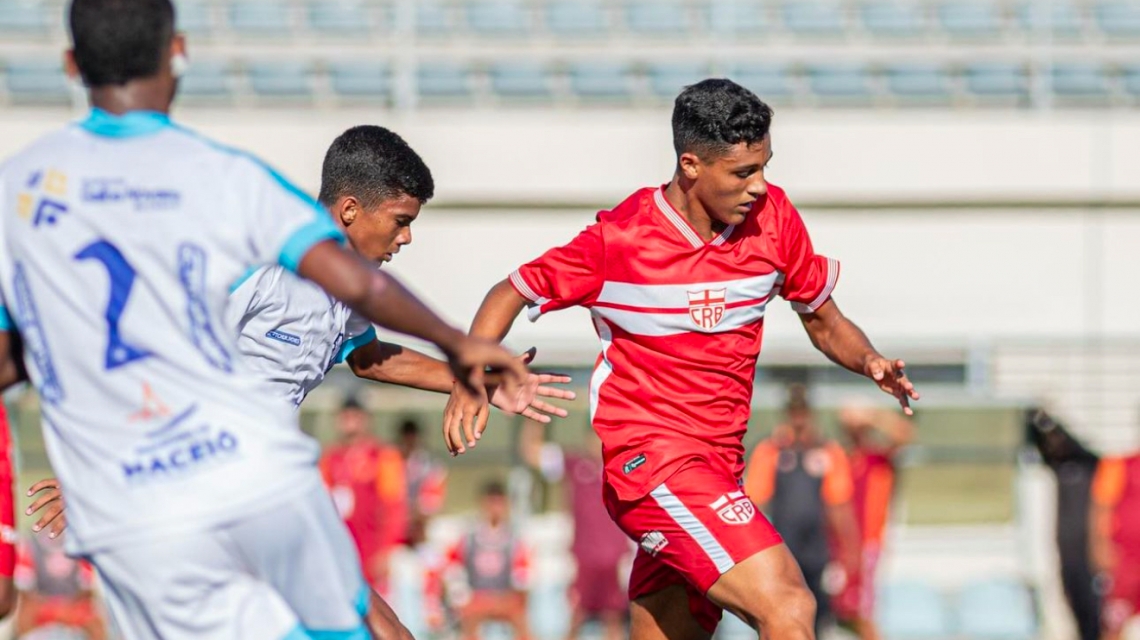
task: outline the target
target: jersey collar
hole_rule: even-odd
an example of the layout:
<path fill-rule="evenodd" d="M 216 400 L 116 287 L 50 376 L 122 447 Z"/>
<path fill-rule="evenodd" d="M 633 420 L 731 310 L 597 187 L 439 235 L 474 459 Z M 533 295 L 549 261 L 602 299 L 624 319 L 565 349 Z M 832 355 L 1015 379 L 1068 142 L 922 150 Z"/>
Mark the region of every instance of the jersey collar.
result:
<path fill-rule="evenodd" d="M 664 196 L 664 186 L 654 192 L 654 201 L 657 207 L 666 218 L 694 248 L 702 248 L 707 245 L 692 227 L 672 206 Z M 707 246 L 718 246 L 724 243 L 735 229 L 735 225 L 730 225 L 709 242 Z"/>
<path fill-rule="evenodd" d="M 102 136 L 116 138 L 125 138 L 151 134 L 172 126 L 169 115 L 163 113 L 151 111 L 131 111 L 119 116 L 111 114 L 99 108 L 93 108 L 87 118 L 80 123 L 81 127 L 91 133 Z"/>

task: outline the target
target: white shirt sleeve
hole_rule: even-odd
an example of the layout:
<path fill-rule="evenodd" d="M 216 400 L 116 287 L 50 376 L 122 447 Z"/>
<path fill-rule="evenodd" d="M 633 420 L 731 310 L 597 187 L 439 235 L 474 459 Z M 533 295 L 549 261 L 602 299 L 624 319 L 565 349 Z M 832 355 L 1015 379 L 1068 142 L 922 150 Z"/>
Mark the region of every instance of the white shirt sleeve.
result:
<path fill-rule="evenodd" d="M 337 363 L 344 362 L 354 350 L 377 339 L 377 333 L 370 320 L 352 310 L 345 326 L 345 337 L 336 359 Z"/>

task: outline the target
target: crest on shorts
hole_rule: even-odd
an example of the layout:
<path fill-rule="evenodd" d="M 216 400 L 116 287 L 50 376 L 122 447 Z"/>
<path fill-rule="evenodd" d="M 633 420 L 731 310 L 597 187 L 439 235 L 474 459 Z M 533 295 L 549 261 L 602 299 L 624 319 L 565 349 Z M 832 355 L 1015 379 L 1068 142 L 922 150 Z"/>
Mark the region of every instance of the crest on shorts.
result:
<path fill-rule="evenodd" d="M 655 530 L 646 533 L 642 536 L 639 543 L 642 550 L 650 555 L 655 557 L 660 551 L 669 544 L 663 533 Z"/>
<path fill-rule="evenodd" d="M 723 495 L 711 504 L 709 505 L 726 524 L 739 525 L 746 524 L 752 521 L 755 515 L 755 507 L 751 500 L 741 492 L 737 491 Z"/>
<path fill-rule="evenodd" d="M 689 315 L 694 324 L 702 330 L 711 330 L 723 319 L 725 312 L 726 288 L 722 288 L 687 292 L 689 304 Z"/>

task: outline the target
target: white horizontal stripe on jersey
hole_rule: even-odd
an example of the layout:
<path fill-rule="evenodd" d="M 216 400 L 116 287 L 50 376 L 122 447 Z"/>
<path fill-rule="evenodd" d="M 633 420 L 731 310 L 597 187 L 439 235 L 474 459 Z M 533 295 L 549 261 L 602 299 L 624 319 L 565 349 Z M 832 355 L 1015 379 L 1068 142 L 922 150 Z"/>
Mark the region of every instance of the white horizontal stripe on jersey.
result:
<path fill-rule="evenodd" d="M 593 320 L 602 344 L 601 357 L 591 377 L 589 403 L 589 418 L 592 423 L 597 411 L 601 387 L 613 372 L 613 368 L 607 356 L 608 349 L 612 343 L 612 332 L 606 321 L 594 314 Z"/>
<path fill-rule="evenodd" d="M 748 305 L 725 309 L 722 316 L 714 326 L 703 328 L 695 322 L 688 309 L 666 313 L 638 311 L 608 307 L 596 306 L 591 309 L 593 313 L 625 331 L 635 335 L 655 337 L 666 336 L 695 332 L 700 333 L 720 333 L 734 330 L 755 322 L 764 317 L 768 300 L 766 299 Z"/>
<path fill-rule="evenodd" d="M 687 310 L 689 306 L 689 293 L 725 290 L 725 303 L 730 304 L 748 301 L 757 301 L 767 299 L 770 295 L 778 277 L 778 272 L 728 281 L 677 284 L 637 284 L 609 281 L 605 281 L 596 301 L 600 305 L 615 304 L 624 307 L 638 307 L 650 309 L 672 309 Z"/>

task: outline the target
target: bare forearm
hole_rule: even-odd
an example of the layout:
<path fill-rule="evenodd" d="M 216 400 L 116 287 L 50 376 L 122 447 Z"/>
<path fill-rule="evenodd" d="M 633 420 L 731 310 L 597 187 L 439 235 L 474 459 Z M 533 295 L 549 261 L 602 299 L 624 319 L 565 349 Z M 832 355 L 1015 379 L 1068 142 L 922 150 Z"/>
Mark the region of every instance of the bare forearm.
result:
<path fill-rule="evenodd" d="M 844 316 L 833 301 L 828 301 L 814 313 L 801 315 L 801 319 L 812 343 L 817 349 L 835 363 L 856 373 L 865 374 L 865 365 L 868 360 L 879 355 L 864 332 L 856 325 Z"/>
<path fill-rule="evenodd" d="M 515 319 L 526 305 L 526 299 L 519 295 L 507 280 L 503 280 L 490 290 L 479 309 L 472 323 L 470 335 L 500 341 L 507 335 Z"/>
<path fill-rule="evenodd" d="M 367 266 L 356 256 L 350 254 L 331 242 L 322 242 L 308 251 L 298 267 L 298 274 L 315 282 L 328 292 L 373 322 L 387 329 L 429 341 L 436 345 L 446 353 L 451 353 L 464 336 L 461 332 L 447 324 L 395 279 Z"/>
<path fill-rule="evenodd" d="M 376 341 L 353 351 L 349 359 L 349 364 L 355 375 L 362 378 L 434 392 L 447 393 L 451 391 L 454 380 L 454 375 L 446 363 L 414 350 L 395 344 Z"/>
<path fill-rule="evenodd" d="M 13 332 L 0 332 L 0 371 L 0 392 L 18 383 L 27 380 L 27 375 L 23 365 L 23 355 L 22 344 L 17 333 Z"/>
<path fill-rule="evenodd" d="M 1111 536 L 1113 513 L 1112 508 L 1094 504 L 1091 508 L 1089 522 L 1090 532 L 1090 557 L 1094 569 L 1098 572 L 1107 572 L 1113 570 L 1115 551 Z"/>
<path fill-rule="evenodd" d="M 851 565 L 853 567 L 857 565 L 860 552 L 861 542 L 853 508 L 850 503 L 827 506 L 827 516 L 830 525 L 838 540 L 841 541 L 845 564 Z"/>

